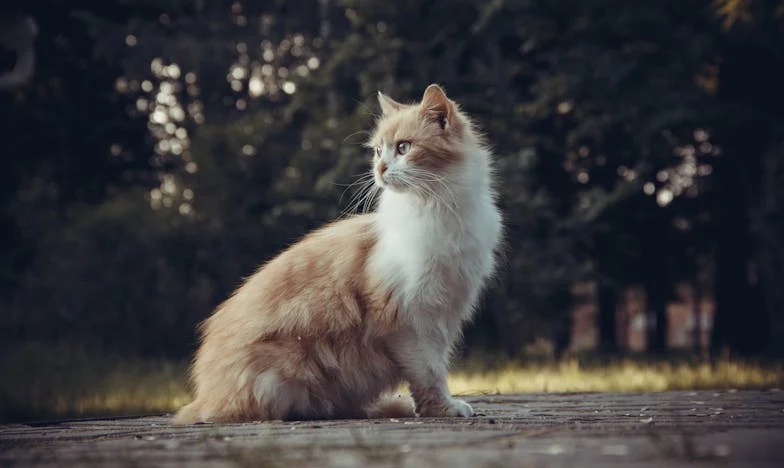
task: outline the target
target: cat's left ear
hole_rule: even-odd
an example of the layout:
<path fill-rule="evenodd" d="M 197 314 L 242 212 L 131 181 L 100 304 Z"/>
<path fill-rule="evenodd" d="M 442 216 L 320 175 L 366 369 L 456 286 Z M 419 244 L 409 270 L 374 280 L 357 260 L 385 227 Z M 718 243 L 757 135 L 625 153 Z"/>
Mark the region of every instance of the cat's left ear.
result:
<path fill-rule="evenodd" d="M 389 115 L 401 109 L 404 105 L 394 100 L 380 91 L 378 91 L 377 95 L 378 99 L 383 115 Z"/>
<path fill-rule="evenodd" d="M 422 112 L 428 117 L 437 122 L 442 129 L 447 129 L 454 126 L 455 109 L 454 104 L 447 96 L 441 87 L 436 84 L 430 84 L 425 91 L 421 103 Z"/>

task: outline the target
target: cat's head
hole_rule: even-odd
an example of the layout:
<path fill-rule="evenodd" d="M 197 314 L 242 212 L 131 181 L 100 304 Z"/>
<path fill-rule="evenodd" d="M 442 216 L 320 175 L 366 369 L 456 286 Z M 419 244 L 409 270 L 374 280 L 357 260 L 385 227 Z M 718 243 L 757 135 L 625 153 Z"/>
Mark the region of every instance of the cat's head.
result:
<path fill-rule="evenodd" d="M 432 84 L 426 88 L 420 103 L 402 104 L 379 92 L 378 99 L 382 113 L 368 145 L 373 151 L 373 174 L 377 185 L 398 192 L 411 192 L 423 195 L 437 191 L 437 187 L 466 169 L 467 148 L 477 145 L 477 138 L 468 119 L 438 85 Z"/>

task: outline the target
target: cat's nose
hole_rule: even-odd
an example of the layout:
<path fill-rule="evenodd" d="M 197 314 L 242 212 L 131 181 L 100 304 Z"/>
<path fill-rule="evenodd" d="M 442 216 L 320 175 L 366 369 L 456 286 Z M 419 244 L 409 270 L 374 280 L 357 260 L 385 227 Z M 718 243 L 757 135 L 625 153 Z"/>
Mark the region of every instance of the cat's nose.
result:
<path fill-rule="evenodd" d="M 383 175 L 386 172 L 387 168 L 386 164 L 382 161 L 379 163 L 378 169 L 379 175 Z"/>

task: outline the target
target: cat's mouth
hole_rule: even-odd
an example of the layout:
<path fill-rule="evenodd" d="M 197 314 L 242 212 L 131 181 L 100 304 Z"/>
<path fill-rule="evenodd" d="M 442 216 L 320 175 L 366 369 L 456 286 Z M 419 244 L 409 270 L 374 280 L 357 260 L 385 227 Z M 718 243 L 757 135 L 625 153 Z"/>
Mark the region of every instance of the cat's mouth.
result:
<path fill-rule="evenodd" d="M 376 171 L 375 176 L 376 184 L 385 189 L 389 189 L 396 192 L 401 192 L 405 191 L 405 185 L 394 173 L 386 172 L 382 174 Z"/>

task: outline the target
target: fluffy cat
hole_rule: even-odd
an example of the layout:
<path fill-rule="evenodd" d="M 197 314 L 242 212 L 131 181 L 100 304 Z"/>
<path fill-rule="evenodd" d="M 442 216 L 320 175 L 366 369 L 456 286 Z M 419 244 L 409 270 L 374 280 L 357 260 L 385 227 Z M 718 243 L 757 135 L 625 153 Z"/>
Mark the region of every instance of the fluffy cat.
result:
<path fill-rule="evenodd" d="M 435 84 L 428 87 L 419 103 L 401 104 L 379 92 L 378 97 L 382 112 L 368 145 L 374 152 L 372 171 L 376 187 L 383 189 L 375 211 L 334 222 L 308 235 L 261 267 L 201 325 L 202 340 L 191 369 L 196 399 L 176 413 L 175 423 L 254 421 L 258 420 L 426 416 L 473 416 L 471 405 L 450 395 L 447 385 L 447 373 L 451 350 L 461 334 L 461 325 L 471 317 L 481 291 L 494 270 L 503 226 L 492 184 L 491 154 L 465 113 Z M 402 383 L 408 383 L 413 401 L 384 396 Z"/>

